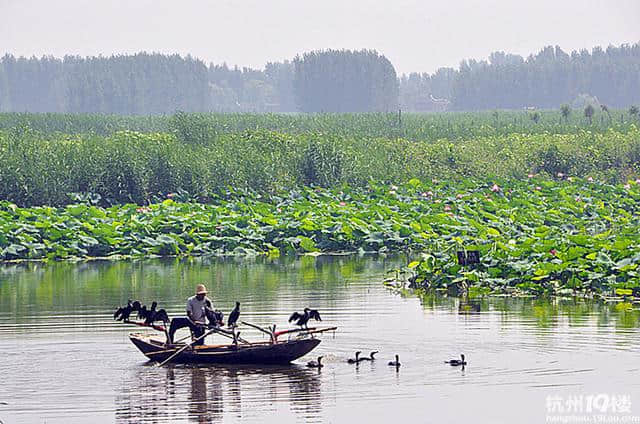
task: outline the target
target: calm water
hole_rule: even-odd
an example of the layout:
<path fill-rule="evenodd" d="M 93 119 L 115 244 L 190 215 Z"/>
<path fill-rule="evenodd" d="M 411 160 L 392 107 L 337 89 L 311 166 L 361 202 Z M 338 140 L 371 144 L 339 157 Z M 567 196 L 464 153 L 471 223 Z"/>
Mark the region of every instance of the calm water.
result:
<path fill-rule="evenodd" d="M 0 267 L 0 418 L 4 423 L 201 422 L 388 422 L 396 420 L 433 423 L 498 422 L 545 423 L 548 415 L 568 417 L 548 408 L 569 402 L 586 409 L 588 396 L 617 396 L 619 409 L 606 416 L 630 419 L 640 416 L 640 337 L 638 305 L 568 301 L 548 302 L 494 297 L 468 308 L 451 298 L 399 296 L 380 285 L 387 269 L 406 263 L 406 258 L 362 257 L 306 257 L 299 259 L 249 259 L 72 263 Z M 259 324 L 285 326 L 289 314 L 308 305 L 320 310 L 326 325 L 340 326 L 335 335 L 327 334 L 316 350 L 290 367 L 173 366 L 156 368 L 127 340 L 128 333 L 139 329 L 113 322 L 111 315 L 115 306 L 129 299 L 156 300 L 174 316 L 182 314 L 184 302 L 198 282 L 206 282 L 216 306 L 228 314 L 236 299 L 242 302 L 242 319 Z M 354 366 L 345 362 L 357 350 L 379 350 L 379 360 Z M 456 357 L 465 352 L 469 364 L 464 370 L 443 364 L 443 360 Z M 326 365 L 320 372 L 304 367 L 305 362 L 322 354 Z M 403 365 L 397 370 L 386 365 L 397 352 Z M 242 328 L 243 338 L 263 339 L 259 333 Z"/>

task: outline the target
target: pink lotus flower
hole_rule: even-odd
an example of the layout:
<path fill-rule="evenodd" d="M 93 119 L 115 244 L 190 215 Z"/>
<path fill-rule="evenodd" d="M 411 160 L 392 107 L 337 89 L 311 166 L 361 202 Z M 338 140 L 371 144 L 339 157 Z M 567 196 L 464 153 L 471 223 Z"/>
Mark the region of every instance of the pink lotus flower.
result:
<path fill-rule="evenodd" d="M 564 173 L 560 172 L 558 172 L 557 175 L 558 178 L 562 178 L 564 177 Z"/>
<path fill-rule="evenodd" d="M 451 211 L 451 206 L 449 205 L 445 205 L 444 207 L 444 211 Z"/>
<path fill-rule="evenodd" d="M 463 194 L 460 193 L 456 195 L 456 199 L 461 199 L 463 198 Z"/>
<path fill-rule="evenodd" d="M 167 198 L 172 198 L 178 195 L 177 194 L 177 193 L 168 193 L 167 196 Z"/>
<path fill-rule="evenodd" d="M 494 192 L 499 192 L 501 190 L 499 186 L 498 186 L 495 182 L 491 188 L 491 191 Z"/>
<path fill-rule="evenodd" d="M 580 196 L 578 196 L 575 198 L 575 202 L 582 202 L 582 198 L 581 200 Z"/>
<path fill-rule="evenodd" d="M 530 173 L 526 176 L 528 176 L 528 178 L 533 178 L 535 175 L 532 173 Z"/>
<path fill-rule="evenodd" d="M 625 184 L 623 187 L 626 189 L 630 189 L 631 187 L 629 183 Z"/>
<path fill-rule="evenodd" d="M 141 207 L 136 209 L 136 212 L 140 213 L 144 213 L 151 212 L 151 209 L 148 207 Z"/>
<path fill-rule="evenodd" d="M 570 182 L 573 182 L 574 178 L 570 176 L 568 178 L 567 176 L 567 180 Z"/>
<path fill-rule="evenodd" d="M 282 209 L 281 208 L 277 208 L 277 212 L 280 213 L 282 212 Z"/>
<path fill-rule="evenodd" d="M 587 179 L 588 182 L 592 182 L 594 181 L 593 177 L 589 176 Z"/>
<path fill-rule="evenodd" d="M 342 201 L 338 203 L 340 204 L 338 205 L 342 206 L 346 206 L 346 203 Z"/>
<path fill-rule="evenodd" d="M 640 178 L 639 178 L 635 180 L 636 184 L 640 184 Z"/>
<path fill-rule="evenodd" d="M 556 249 L 552 249 L 550 250 L 550 254 L 551 254 L 555 256 L 557 256 L 557 252 L 558 253 Z"/>
<path fill-rule="evenodd" d="M 542 190 L 541 186 L 537 186 L 533 189 L 537 191 L 538 191 Z"/>

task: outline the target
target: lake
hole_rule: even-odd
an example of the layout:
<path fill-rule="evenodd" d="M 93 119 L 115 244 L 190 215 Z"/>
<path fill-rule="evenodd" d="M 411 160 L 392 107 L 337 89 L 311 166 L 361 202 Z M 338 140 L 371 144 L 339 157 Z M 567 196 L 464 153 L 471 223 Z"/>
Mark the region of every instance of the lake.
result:
<path fill-rule="evenodd" d="M 268 423 L 389 421 L 448 423 L 479 422 L 574 422 L 571 417 L 597 417 L 640 422 L 640 314 L 637 304 L 570 300 L 546 300 L 494 297 L 466 304 L 452 297 L 401 295 L 382 286 L 387 270 L 408 263 L 405 256 L 323 256 L 292 258 L 213 258 L 5 265 L 0 268 L 0 420 L 5 423 L 254 422 Z M 147 330 L 113 321 L 113 310 L 130 299 L 155 300 L 173 316 L 183 315 L 185 301 L 200 281 L 206 284 L 215 306 L 228 315 L 236 300 L 241 301 L 241 319 L 261 325 L 278 324 L 279 330 L 288 327 L 287 316 L 308 306 L 320 310 L 324 325 L 340 327 L 337 332 L 323 334 L 321 345 L 291 366 L 154 366 L 128 341 L 128 332 Z M 378 349 L 378 360 L 354 365 L 345 363 L 358 350 L 365 354 Z M 444 364 L 444 360 L 457 358 L 463 352 L 469 364 L 463 369 Z M 325 366 L 320 371 L 304 367 L 306 362 L 323 354 Z M 243 326 L 242 337 L 263 341 L 261 333 Z M 400 357 L 401 368 L 386 365 L 397 353 Z M 223 342 L 218 335 L 208 342 Z"/>

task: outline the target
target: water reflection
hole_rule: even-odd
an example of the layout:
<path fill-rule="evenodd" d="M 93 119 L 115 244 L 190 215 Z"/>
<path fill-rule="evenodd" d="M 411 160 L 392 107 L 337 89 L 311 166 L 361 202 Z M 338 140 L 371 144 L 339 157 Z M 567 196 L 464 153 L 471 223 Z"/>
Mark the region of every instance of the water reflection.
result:
<path fill-rule="evenodd" d="M 212 423 L 221 422 L 225 416 L 225 406 L 227 414 L 240 420 L 253 409 L 252 404 L 257 400 L 267 400 L 259 403 L 261 408 L 280 403 L 289 404 L 292 411 L 303 420 L 321 415 L 322 411 L 321 373 L 298 366 L 274 366 L 261 368 L 232 366 L 193 366 L 177 365 L 160 368 L 152 365 L 141 366 L 127 378 L 123 380 L 116 401 L 116 421 L 121 423 L 138 422 L 153 422 L 171 420 L 185 420 L 201 423 Z M 256 394 L 260 394 L 256 400 Z"/>
<path fill-rule="evenodd" d="M 550 394 L 637 393 L 640 313 L 636 304 L 564 299 L 481 298 L 463 299 L 430 295 L 398 295 L 381 285 L 387 270 L 407 262 L 407 257 L 351 257 L 299 258 L 202 259 L 149 261 L 41 264 L 0 267 L 0 376 L 0 402 L 0 418 L 7 423 L 46 423 L 213 422 L 360 422 L 365 414 L 368 422 L 424 422 L 427 416 L 432 422 L 544 422 L 544 397 Z M 314 352 L 291 367 L 152 367 L 128 340 L 129 331 L 141 331 L 112 321 L 113 307 L 129 299 L 156 300 L 172 314 L 183 314 L 184 303 L 198 281 L 206 281 L 215 304 L 228 314 L 236 300 L 243 301 L 242 319 L 263 326 L 275 323 L 283 329 L 291 312 L 309 305 L 320 310 L 324 324 L 340 327 L 334 336 L 327 334 Z M 378 360 L 353 366 L 345 363 L 357 351 L 379 350 Z M 469 365 L 463 370 L 442 363 L 457 356 L 464 352 Z M 324 355 L 322 371 L 305 368 L 304 362 Z M 242 328 L 248 339 L 262 340 L 263 334 Z M 399 354 L 402 365 L 398 370 L 386 364 Z"/>

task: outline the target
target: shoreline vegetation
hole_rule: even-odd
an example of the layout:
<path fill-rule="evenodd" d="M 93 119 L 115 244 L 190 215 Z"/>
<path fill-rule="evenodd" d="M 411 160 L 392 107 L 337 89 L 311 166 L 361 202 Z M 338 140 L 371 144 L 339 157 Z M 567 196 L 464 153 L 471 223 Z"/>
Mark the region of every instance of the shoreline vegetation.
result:
<path fill-rule="evenodd" d="M 0 261 L 149 257 L 160 256 L 335 254 L 347 252 L 423 252 L 422 258 L 395 272 L 396 281 L 407 279 L 413 289 L 477 296 L 487 294 L 594 296 L 603 295 L 640 296 L 640 281 L 637 268 L 640 263 L 640 134 L 634 114 L 615 110 L 586 121 L 543 110 L 535 121 L 529 112 L 497 112 L 489 113 L 415 115 L 375 114 L 353 115 L 253 115 L 177 114 L 165 117 L 133 117 L 13 114 L 0 115 Z M 478 251 L 481 263 L 473 267 L 459 266 L 456 251 Z M 136 122 L 165 126 L 125 131 L 120 125 L 136 127 Z"/>
<path fill-rule="evenodd" d="M 637 296 L 640 291 L 637 268 L 640 263 L 640 180 L 614 185 L 587 178 L 559 176 L 554 180 L 532 175 L 525 180 L 463 181 L 448 182 L 411 180 L 402 186 L 380 184 L 357 190 L 346 187 L 333 189 L 307 188 L 267 197 L 256 193 L 232 193 L 210 204 L 182 203 L 176 194 L 161 202 L 145 206 L 127 204 L 104 208 L 86 203 L 78 203 L 59 208 L 49 207 L 21 208 L 7 201 L 0 202 L 0 242 L 2 259 L 67 259 L 119 255 L 123 257 L 161 256 L 318 254 L 344 252 L 423 252 L 422 258 L 397 271 L 395 280 L 407 275 L 411 288 L 452 290 L 456 293 L 466 291 L 472 295 L 496 293 L 571 295 L 587 296 L 608 293 Z M 480 264 L 474 267 L 459 266 L 456 256 L 458 250 L 474 250 L 480 253 Z"/>

